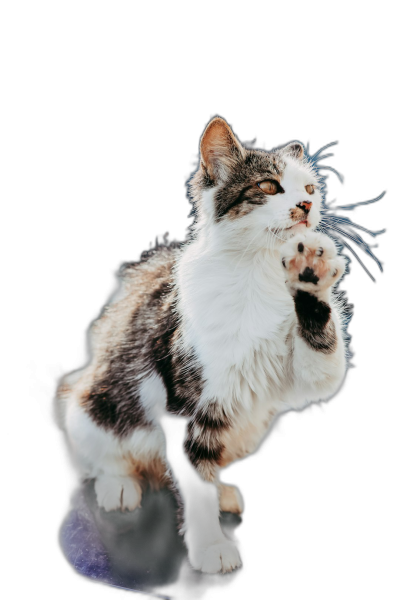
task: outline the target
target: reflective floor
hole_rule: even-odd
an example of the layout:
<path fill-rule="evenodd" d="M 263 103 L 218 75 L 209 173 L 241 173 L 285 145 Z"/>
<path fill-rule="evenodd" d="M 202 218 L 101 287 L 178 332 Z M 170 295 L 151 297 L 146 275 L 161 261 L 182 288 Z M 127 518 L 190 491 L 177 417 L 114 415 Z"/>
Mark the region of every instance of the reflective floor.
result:
<path fill-rule="evenodd" d="M 179 585 L 180 579 L 185 588 L 194 588 L 199 593 L 208 586 L 221 585 L 222 581 L 217 582 L 214 576 L 209 576 L 194 572 L 188 564 L 186 548 L 177 532 L 177 503 L 172 493 L 166 489 L 155 492 L 148 491 L 143 494 L 142 507 L 132 512 L 106 512 L 98 507 L 94 491 L 93 480 L 82 484 L 73 496 L 71 509 L 63 523 L 60 532 L 60 543 L 66 558 L 80 574 L 110 585 L 135 591 L 147 592 L 153 596 L 163 598 L 175 597 L 175 593 L 163 595 L 163 587 L 176 589 L 175 583 Z M 221 523 L 228 536 L 241 521 L 240 517 L 224 512 L 221 516 Z M 217 577 L 226 583 L 236 575 L 232 574 L 227 576 Z"/>

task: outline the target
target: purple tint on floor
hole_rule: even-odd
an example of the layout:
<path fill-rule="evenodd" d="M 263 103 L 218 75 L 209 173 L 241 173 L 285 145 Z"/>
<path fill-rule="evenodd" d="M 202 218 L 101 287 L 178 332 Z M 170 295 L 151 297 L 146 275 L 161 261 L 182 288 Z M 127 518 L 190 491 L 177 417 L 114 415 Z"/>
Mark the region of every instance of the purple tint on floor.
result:
<path fill-rule="evenodd" d="M 188 561 L 183 540 L 177 533 L 175 516 L 176 506 L 175 499 L 170 493 L 152 494 L 143 498 L 142 507 L 129 514 L 114 512 L 107 513 L 98 507 L 92 481 L 78 489 L 72 499 L 71 507 L 60 528 L 59 541 L 63 555 L 76 573 L 87 579 L 112 586 L 149 594 L 156 597 L 177 600 L 181 598 L 200 598 L 211 588 L 228 585 L 238 576 L 237 572 L 227 575 L 210 575 L 193 571 Z M 221 521 L 225 535 L 236 541 L 234 532 L 242 521 L 232 516 Z"/>

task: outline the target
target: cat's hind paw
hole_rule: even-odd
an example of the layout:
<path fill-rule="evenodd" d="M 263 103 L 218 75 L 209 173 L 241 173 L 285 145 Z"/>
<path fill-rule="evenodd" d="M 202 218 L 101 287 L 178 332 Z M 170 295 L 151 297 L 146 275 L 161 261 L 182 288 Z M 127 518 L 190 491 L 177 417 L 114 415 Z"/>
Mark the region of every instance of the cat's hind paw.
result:
<path fill-rule="evenodd" d="M 95 489 L 98 505 L 104 508 L 106 512 L 117 510 L 125 510 L 132 511 L 140 505 L 142 495 L 142 491 L 140 486 L 134 478 L 119 476 L 102 474 L 95 480 Z"/>

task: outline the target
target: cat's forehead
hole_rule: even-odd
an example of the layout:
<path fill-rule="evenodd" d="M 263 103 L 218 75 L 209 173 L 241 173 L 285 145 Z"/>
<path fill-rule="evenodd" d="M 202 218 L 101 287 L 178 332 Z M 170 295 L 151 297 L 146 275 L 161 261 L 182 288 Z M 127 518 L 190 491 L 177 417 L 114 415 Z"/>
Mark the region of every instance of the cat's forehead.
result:
<path fill-rule="evenodd" d="M 248 167 L 248 171 L 255 175 L 268 173 L 279 178 L 283 175 L 286 165 L 285 161 L 280 153 L 271 151 L 271 152 L 260 150 L 250 150 L 247 154 L 245 163 Z"/>
<path fill-rule="evenodd" d="M 308 183 L 316 183 L 317 179 L 316 175 L 310 164 L 306 161 L 300 160 L 282 152 L 281 150 L 273 151 L 266 151 L 265 150 L 248 150 L 242 169 L 235 174 L 244 180 L 251 179 L 256 180 L 262 178 L 270 178 L 280 180 L 296 180 L 300 182 L 305 181 Z"/>

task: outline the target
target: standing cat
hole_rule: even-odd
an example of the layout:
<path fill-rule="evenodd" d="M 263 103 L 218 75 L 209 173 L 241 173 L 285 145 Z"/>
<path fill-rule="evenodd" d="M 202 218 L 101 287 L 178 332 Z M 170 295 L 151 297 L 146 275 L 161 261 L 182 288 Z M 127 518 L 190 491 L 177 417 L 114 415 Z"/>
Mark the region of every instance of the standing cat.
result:
<path fill-rule="evenodd" d="M 239 513 L 244 507 L 238 489 L 219 482 L 219 470 L 233 461 L 255 451 L 277 414 L 332 396 L 345 376 L 346 364 L 342 309 L 332 290 L 345 271 L 345 262 L 328 236 L 315 232 L 320 220 L 321 196 L 317 174 L 304 156 L 303 147 L 297 142 L 271 152 L 243 147 L 224 119 L 216 117 L 208 124 L 201 139 L 199 167 L 189 184 L 195 219 L 188 241 L 162 245 L 143 254 L 139 262 L 124 265 L 121 270 L 122 287 L 117 297 L 104 310 L 91 329 L 92 362 L 82 370 L 64 378 L 58 389 L 58 407 L 72 452 L 83 476 L 94 478 L 98 503 L 106 510 L 134 509 L 141 503 L 142 485 L 146 480 L 161 485 L 173 477 L 183 499 L 183 530 L 192 567 L 208 573 L 229 571 L 241 565 L 237 547 L 223 535 L 219 521 L 219 509 Z M 180 461 L 173 452 L 175 439 L 166 439 L 160 423 L 167 413 L 186 416 L 187 428 Z"/>

